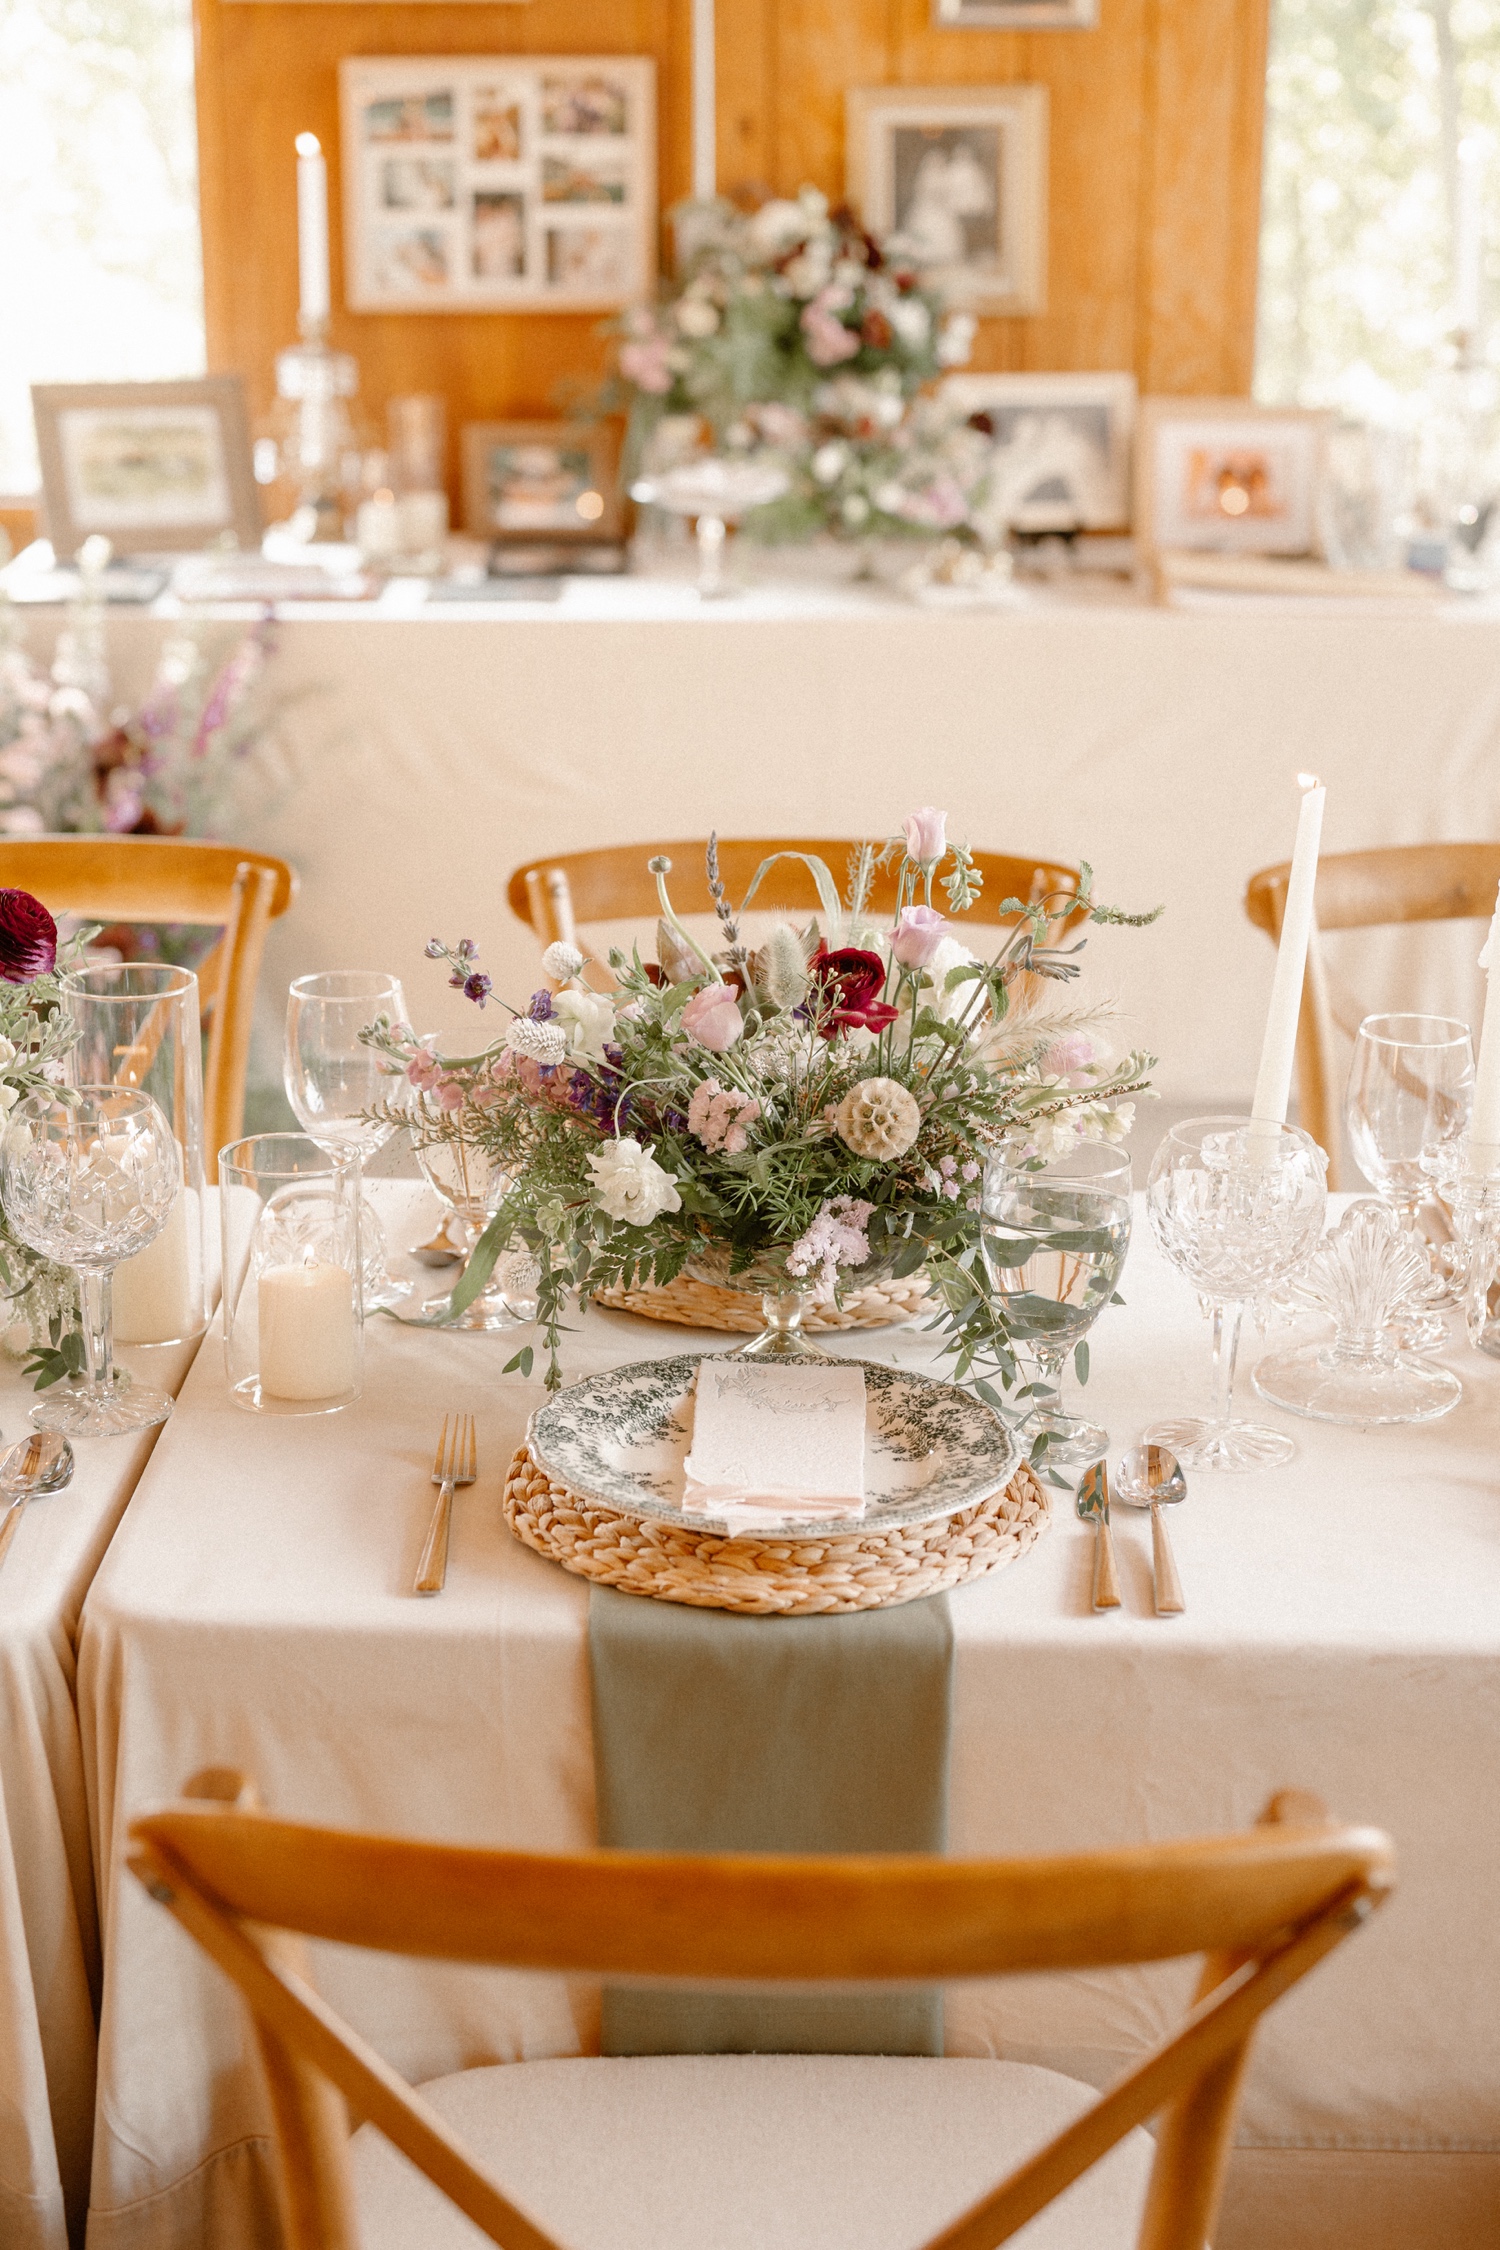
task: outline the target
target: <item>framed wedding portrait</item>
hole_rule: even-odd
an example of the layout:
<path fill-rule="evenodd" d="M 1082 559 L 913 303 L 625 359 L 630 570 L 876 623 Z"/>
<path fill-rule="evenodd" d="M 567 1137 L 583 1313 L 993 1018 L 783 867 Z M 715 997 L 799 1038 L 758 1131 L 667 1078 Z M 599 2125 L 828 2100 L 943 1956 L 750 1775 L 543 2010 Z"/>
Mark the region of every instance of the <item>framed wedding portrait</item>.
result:
<path fill-rule="evenodd" d="M 260 543 L 261 521 L 243 387 L 239 376 L 226 374 L 177 381 L 33 385 L 32 396 L 48 535 L 59 558 L 72 556 L 88 536 L 102 534 L 120 554 L 192 552 L 223 542 L 253 551 Z"/>
<path fill-rule="evenodd" d="M 347 303 L 353 311 L 610 310 L 649 293 L 655 279 L 656 179 L 655 65 L 649 58 L 505 56 L 490 57 L 347 58 L 340 66 Z"/>
<path fill-rule="evenodd" d="M 1098 26 L 1098 0 L 932 0 L 932 21 L 940 28 L 965 27 L 985 29 L 1029 30 L 1038 29 L 1088 29 Z"/>
<path fill-rule="evenodd" d="M 891 240 L 891 247 L 934 274 L 951 300 L 979 313 L 1032 314 L 1046 309 L 1048 94 L 1041 86 L 852 89 L 845 94 L 847 196 L 872 231 Z"/>
<path fill-rule="evenodd" d="M 468 534 L 496 541 L 594 541 L 619 539 L 623 530 L 614 443 L 604 426 L 553 421 L 515 421 L 465 425 L 462 433 L 463 523 Z"/>
<path fill-rule="evenodd" d="M 1248 399 L 1173 398 L 1143 399 L 1138 415 L 1135 476 L 1137 541 L 1145 552 L 1173 549 L 1306 557 L 1319 551 L 1318 502 L 1329 416 L 1316 410 L 1260 406 Z"/>
<path fill-rule="evenodd" d="M 1003 373 L 953 375 L 942 384 L 943 395 L 972 419 L 979 416 L 995 447 L 996 468 L 1005 483 L 1007 520 L 1020 532 L 1123 531 L 1130 521 L 1132 448 L 1137 392 L 1135 377 L 1127 372 L 1079 372 L 1051 374 Z"/>

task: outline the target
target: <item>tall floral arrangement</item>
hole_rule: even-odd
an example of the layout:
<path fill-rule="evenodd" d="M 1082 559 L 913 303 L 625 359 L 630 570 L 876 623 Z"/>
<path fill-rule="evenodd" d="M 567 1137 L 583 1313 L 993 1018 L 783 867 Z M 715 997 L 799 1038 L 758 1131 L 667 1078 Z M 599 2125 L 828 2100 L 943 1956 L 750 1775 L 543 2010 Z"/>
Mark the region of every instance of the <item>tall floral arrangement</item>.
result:
<path fill-rule="evenodd" d="M 894 254 L 845 211 L 831 211 L 824 195 L 805 187 L 797 198 L 771 200 L 750 214 L 722 202 L 689 209 L 691 250 L 658 305 L 633 310 L 623 325 L 618 361 L 629 416 L 627 459 L 643 459 L 664 417 L 691 416 L 707 423 L 715 446 L 735 452 L 770 447 L 793 469 L 791 491 L 749 520 L 761 537 L 796 536 L 824 527 L 854 535 L 929 528 L 918 513 L 892 501 L 904 485 L 894 456 L 911 453 L 896 440 L 913 399 L 944 369 L 967 360 L 975 324 L 966 314 L 946 313 L 940 296 L 910 260 Z M 868 468 L 851 479 L 830 463 L 868 457 Z"/>
<path fill-rule="evenodd" d="M 559 1382 L 559 1328 L 568 1296 L 693 1271 L 712 1279 L 836 1292 L 849 1282 L 926 1267 L 957 1371 L 993 1402 L 1018 1379 L 1003 1302 L 990 1293 L 980 1252 L 980 1185 L 988 1154 L 1007 1143 L 1040 1158 L 1084 1136 L 1122 1137 L 1151 1058 L 1105 1061 L 1085 1012 L 1037 999 L 1078 975 L 1077 935 L 1062 943 L 1059 925 L 1151 920 L 1096 903 L 1086 869 L 1079 894 L 1004 903 L 994 951 L 986 958 L 958 934 L 981 881 L 969 852 L 947 844 L 945 815 L 923 807 L 892 842 L 859 847 L 841 891 L 824 862 L 809 856 L 822 911 L 805 930 L 780 922 L 752 949 L 740 921 L 773 861 L 766 862 L 737 910 L 727 897 L 712 843 L 707 871 L 720 922 L 716 947 L 701 946 L 672 908 L 666 859 L 652 860 L 661 903 L 656 962 L 611 951 L 608 982 L 574 946 L 553 944 L 543 962 L 557 989 L 537 991 L 483 1051 L 458 1059 L 384 1019 L 365 1033 L 409 1088 L 383 1112 L 429 1138 L 461 1140 L 482 1150 L 511 1183 L 454 1296 L 460 1308 L 485 1284 L 501 1254 L 529 1262 L 547 1343 L 549 1385 Z M 480 1008 L 493 998 L 473 941 L 427 948 Z M 877 921 L 869 906 L 878 867 L 896 861 L 897 912 Z"/>

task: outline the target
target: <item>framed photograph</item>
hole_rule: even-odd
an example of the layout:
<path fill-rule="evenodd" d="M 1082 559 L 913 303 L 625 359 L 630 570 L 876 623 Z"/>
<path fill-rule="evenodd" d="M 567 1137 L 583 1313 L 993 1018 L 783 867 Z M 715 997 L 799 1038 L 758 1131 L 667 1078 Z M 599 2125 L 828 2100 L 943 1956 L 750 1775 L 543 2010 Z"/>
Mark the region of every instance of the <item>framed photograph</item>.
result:
<path fill-rule="evenodd" d="M 1143 399 L 1138 413 L 1135 476 L 1136 536 L 1144 552 L 1175 549 L 1305 557 L 1319 552 L 1318 497 L 1329 416 L 1317 411 L 1260 406 L 1249 399 L 1175 398 Z"/>
<path fill-rule="evenodd" d="M 846 183 L 849 198 L 870 228 L 937 275 L 953 299 L 979 312 L 1029 314 L 1044 311 L 1046 278 L 1048 94 L 1042 86 L 1012 86 L 1001 88 L 881 88 L 846 92 Z"/>
<path fill-rule="evenodd" d="M 197 551 L 230 537 L 244 550 L 258 549 L 262 528 L 243 387 L 237 374 L 167 382 L 32 385 L 31 393 L 41 467 L 47 533 L 59 558 L 72 556 L 87 537 L 102 533 L 119 553 Z"/>
<path fill-rule="evenodd" d="M 936 26 L 1015 30 L 1093 28 L 1098 24 L 1098 0 L 932 0 L 932 20 Z"/>
<path fill-rule="evenodd" d="M 650 293 L 655 277 L 656 207 L 655 65 L 649 58 L 505 56 L 458 58 L 347 58 L 340 64 L 346 300 L 353 311 L 607 310 Z"/>
<path fill-rule="evenodd" d="M 1020 532 L 1123 530 L 1129 524 L 1131 456 L 1138 386 L 1132 373 L 958 374 L 945 380 L 942 393 L 971 417 L 982 416 L 993 439 L 1006 492 L 1008 520 Z"/>
<path fill-rule="evenodd" d="M 624 535 L 613 438 L 605 427 L 553 421 L 512 421 L 466 425 L 462 431 L 463 521 L 466 533 L 498 542 L 618 540 Z"/>

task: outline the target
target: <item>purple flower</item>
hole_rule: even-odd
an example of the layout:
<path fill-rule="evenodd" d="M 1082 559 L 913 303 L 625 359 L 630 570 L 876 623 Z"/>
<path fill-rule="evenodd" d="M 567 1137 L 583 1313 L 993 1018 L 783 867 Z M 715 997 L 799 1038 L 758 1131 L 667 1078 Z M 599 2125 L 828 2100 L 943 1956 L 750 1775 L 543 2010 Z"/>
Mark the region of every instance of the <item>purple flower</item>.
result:
<path fill-rule="evenodd" d="M 26 983 L 54 969 L 58 938 L 56 923 L 46 907 L 30 893 L 20 889 L 0 888 L 0 979 L 13 984 Z"/>
<path fill-rule="evenodd" d="M 475 958 L 478 950 L 476 942 L 468 938 L 464 938 L 459 941 L 455 951 L 461 959 L 469 960 Z"/>
<path fill-rule="evenodd" d="M 492 979 L 482 972 L 473 972 L 463 982 L 463 989 L 467 998 L 483 1008 L 492 989 Z"/>
<path fill-rule="evenodd" d="M 551 993 L 544 989 L 533 994 L 526 1010 L 527 1017 L 535 1021 L 551 1021 L 554 1013 Z"/>
<path fill-rule="evenodd" d="M 429 940 L 424 950 L 426 958 L 435 960 L 444 957 L 445 948 L 441 939 L 435 937 Z"/>

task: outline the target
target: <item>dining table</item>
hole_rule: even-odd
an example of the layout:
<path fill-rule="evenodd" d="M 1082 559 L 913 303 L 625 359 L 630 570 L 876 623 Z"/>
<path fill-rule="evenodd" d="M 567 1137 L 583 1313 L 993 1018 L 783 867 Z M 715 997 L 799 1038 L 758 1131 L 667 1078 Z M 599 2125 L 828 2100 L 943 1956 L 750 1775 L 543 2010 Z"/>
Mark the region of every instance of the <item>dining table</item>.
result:
<path fill-rule="evenodd" d="M 75 1702 L 78 1631 L 84 1598 L 160 1433 L 153 1429 L 128 1437 L 76 1441 L 74 1474 L 64 1489 L 28 1503 L 0 1567 L 0 2241 L 7 2250 L 64 2250 L 83 2243 L 88 2197 L 101 1957 L 83 1764 Z M 198 1347 L 196 1342 L 119 1350 L 119 1364 L 175 1395 Z M 0 1445 L 28 1437 L 34 1394 L 18 1357 L 0 1353 Z"/>
<path fill-rule="evenodd" d="M 1295 1786 L 1394 1836 L 1400 1881 L 1391 1905 L 1267 2019 L 1252 2059 L 1217 2250 L 1293 2250 L 1358 2240 L 1369 2250 L 1489 2241 L 1500 2184 L 1500 1929 L 1489 1909 L 1500 1848 L 1500 1477 L 1500 1367 L 1455 1337 L 1446 1357 L 1464 1383 L 1458 1408 L 1428 1426 L 1349 1429 L 1261 1409 L 1297 1443 L 1290 1465 L 1246 1474 L 1195 1473 L 1169 1525 L 1187 1605 L 1178 1617 L 1153 1613 L 1149 1518 L 1114 1512 L 1123 1606 L 1101 1615 L 1090 1604 L 1093 1534 L 1058 1487 L 1048 1528 L 1028 1554 L 950 1594 L 954 1652 L 948 1849 L 962 1855 L 1068 1852 L 1248 1826 L 1275 1790 Z M 231 1400 L 217 1336 L 200 1353 L 83 1606 L 77 1694 L 104 1948 L 88 2250 L 272 2250 L 278 2239 L 269 2113 L 236 1994 L 122 1866 L 128 1824 L 207 1766 L 239 1768 L 278 1815 L 460 1844 L 568 1852 L 597 1841 L 587 1583 L 518 1543 L 501 1515 L 504 1473 L 543 1395 L 539 1372 L 506 1367 L 528 1335 L 435 1330 L 380 1317 L 367 1323 L 363 1396 L 343 1412 L 299 1417 L 247 1414 Z M 314 1947 L 314 1973 L 328 2000 L 413 2081 L 484 2063 L 598 2051 L 600 1994 L 591 1982 Z M 957 1986 L 947 1994 L 946 2052 L 1037 2061 L 1102 2086 L 1166 2032 L 1192 1992 L 1192 1963 Z M 1193 1291 L 1157 1251 L 1138 1200 L 1122 1298 L 1095 1326 L 1086 1403 L 1119 1454 L 1155 1416 L 1199 1405 L 1208 1391 L 1209 1335 Z M 675 1353 L 732 1349 L 736 1340 L 593 1307 L 569 1323 L 566 1377 Z M 446 1588 L 429 1599 L 412 1590 L 434 1497 L 429 1475 L 444 1414 L 474 1413 L 479 1475 L 456 1495 Z M 938 1338 L 921 1322 L 825 1337 L 830 1353 L 942 1374 Z M 379 1183 L 392 1250 L 432 1230 L 414 1184 Z M 86 1890 L 88 1866 L 61 1810 L 51 1815 L 58 1870 Z M 82 1915 L 73 1939 L 79 2011 L 94 1958 Z M 1264 1339 L 1246 1331 L 1242 1389 Z M 73 2088 L 88 2060 L 81 2024 Z"/>

